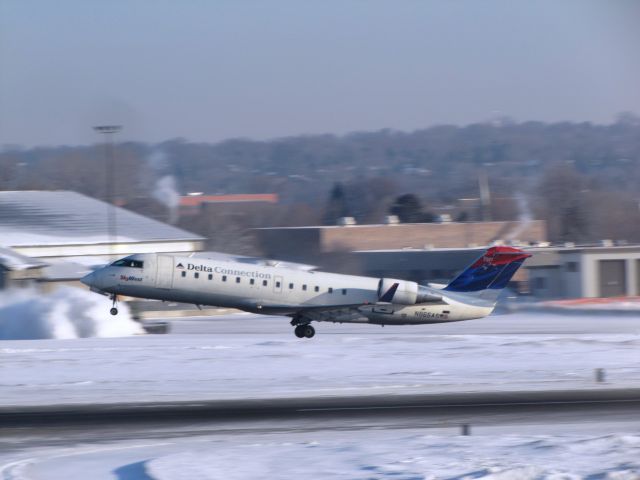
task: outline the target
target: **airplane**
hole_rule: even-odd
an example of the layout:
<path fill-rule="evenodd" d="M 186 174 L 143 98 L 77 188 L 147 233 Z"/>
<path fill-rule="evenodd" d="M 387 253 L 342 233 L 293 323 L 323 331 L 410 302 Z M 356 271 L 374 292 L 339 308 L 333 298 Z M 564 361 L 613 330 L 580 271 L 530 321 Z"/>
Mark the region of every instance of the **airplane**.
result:
<path fill-rule="evenodd" d="M 113 302 L 110 313 L 116 316 L 118 295 L 167 301 L 234 308 L 253 313 L 291 317 L 291 323 L 298 338 L 311 338 L 316 334 L 311 322 L 366 323 L 385 325 L 408 325 L 450 322 L 482 318 L 492 313 L 500 293 L 530 254 L 510 246 L 493 246 L 448 284 L 439 288 L 399 279 L 367 277 L 321 272 L 310 266 L 295 266 L 273 262 L 249 265 L 234 261 L 156 253 L 136 254 L 118 260 L 83 277 L 81 281 L 95 292 L 110 296 Z"/>

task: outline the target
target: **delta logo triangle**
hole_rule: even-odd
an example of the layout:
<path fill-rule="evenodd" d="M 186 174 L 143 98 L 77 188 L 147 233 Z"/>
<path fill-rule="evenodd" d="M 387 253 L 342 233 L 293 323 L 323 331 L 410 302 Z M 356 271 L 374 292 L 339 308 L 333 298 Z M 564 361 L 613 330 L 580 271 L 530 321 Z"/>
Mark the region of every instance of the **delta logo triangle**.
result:
<path fill-rule="evenodd" d="M 178 263 L 176 266 L 177 270 L 178 269 L 184 270 L 185 267 L 181 264 L 183 263 Z"/>

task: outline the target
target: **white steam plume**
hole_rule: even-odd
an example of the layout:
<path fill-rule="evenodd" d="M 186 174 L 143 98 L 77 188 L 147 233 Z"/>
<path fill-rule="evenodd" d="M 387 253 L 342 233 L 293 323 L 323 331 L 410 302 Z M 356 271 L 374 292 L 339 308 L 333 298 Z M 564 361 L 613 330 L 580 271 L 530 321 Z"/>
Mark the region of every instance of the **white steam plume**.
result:
<path fill-rule="evenodd" d="M 128 309 L 123 303 L 118 304 L 120 312 L 116 317 L 109 314 L 111 303 L 108 298 L 76 288 L 68 287 L 61 287 L 50 293 L 45 294 L 34 290 L 10 290 L 0 293 L 0 340 L 25 339 L 42 339 L 51 338 L 68 339 L 90 337 L 119 337 L 143 333 L 142 326 L 131 319 Z"/>
<path fill-rule="evenodd" d="M 161 178 L 157 181 L 152 196 L 169 209 L 170 217 L 169 219 L 170 223 L 175 223 L 177 219 L 179 202 L 180 202 L 180 195 L 176 188 L 176 183 L 174 177 L 170 175 L 168 175 Z"/>
<path fill-rule="evenodd" d="M 506 236 L 506 240 L 517 240 L 520 235 L 527 229 L 533 219 L 532 213 L 526 196 L 523 193 L 519 192 L 515 196 L 519 211 L 518 220 L 518 225 L 510 232 Z"/>

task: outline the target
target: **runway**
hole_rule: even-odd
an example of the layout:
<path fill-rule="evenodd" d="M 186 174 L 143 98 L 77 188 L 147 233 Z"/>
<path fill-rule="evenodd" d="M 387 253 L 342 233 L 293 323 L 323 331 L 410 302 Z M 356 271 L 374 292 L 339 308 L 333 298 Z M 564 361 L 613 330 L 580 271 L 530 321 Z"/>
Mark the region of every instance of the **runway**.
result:
<path fill-rule="evenodd" d="M 0 427 L 35 427 L 68 425 L 89 426 L 141 423 L 151 422 L 155 424 L 201 421 L 245 421 L 358 418 L 447 418 L 453 420 L 458 416 L 474 416 L 479 418 L 507 413 L 535 415 L 546 413 L 571 412 L 588 415 L 600 412 L 629 412 L 640 413 L 640 389 L 593 389 L 587 390 L 534 391 L 396 395 L 368 395 L 344 397 L 331 396 L 308 398 L 238 399 L 201 401 L 63 405 L 28 407 L 0 407 Z"/>

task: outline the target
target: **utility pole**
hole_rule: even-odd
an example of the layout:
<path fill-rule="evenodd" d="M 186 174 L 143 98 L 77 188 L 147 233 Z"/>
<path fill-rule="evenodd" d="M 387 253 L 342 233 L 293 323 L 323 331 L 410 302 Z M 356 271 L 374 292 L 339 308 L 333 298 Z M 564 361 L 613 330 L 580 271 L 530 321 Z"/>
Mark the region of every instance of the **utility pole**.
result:
<path fill-rule="evenodd" d="M 107 226 L 110 249 L 110 256 L 113 257 L 115 253 L 115 245 L 117 241 L 117 227 L 116 210 L 114 194 L 114 151 L 113 138 L 115 133 L 119 132 L 123 127 L 119 125 L 100 125 L 92 127 L 96 132 L 105 136 L 105 201 L 107 204 Z"/>

